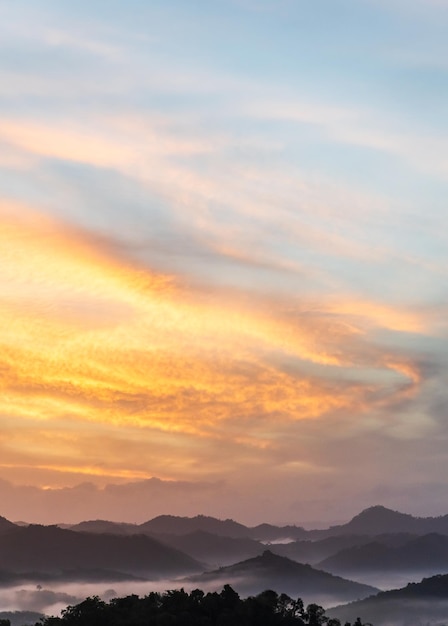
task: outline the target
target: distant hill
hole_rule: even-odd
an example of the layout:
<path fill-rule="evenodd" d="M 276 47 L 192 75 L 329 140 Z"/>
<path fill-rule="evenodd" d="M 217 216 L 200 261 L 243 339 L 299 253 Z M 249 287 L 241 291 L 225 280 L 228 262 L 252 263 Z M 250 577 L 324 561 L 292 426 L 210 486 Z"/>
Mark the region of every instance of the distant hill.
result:
<path fill-rule="evenodd" d="M 226 537 L 199 530 L 185 535 L 180 535 L 168 534 L 153 536 L 164 543 L 178 549 L 199 561 L 214 566 L 220 566 L 232 564 L 241 560 L 256 556 L 262 553 L 265 548 L 263 544 L 252 539 L 246 538 L 240 538 Z"/>
<path fill-rule="evenodd" d="M 91 520 L 87 521 L 84 521 L 75 525 L 68 526 L 68 529 L 79 532 L 85 532 L 101 534 L 107 533 L 120 535 L 141 534 L 142 532 L 139 525 L 127 523 L 120 523 L 103 520 Z M 64 527 L 60 525 L 59 527 Z"/>
<path fill-rule="evenodd" d="M 199 531 L 230 538 L 249 538 L 260 541 L 275 541 L 287 539 L 292 540 L 306 536 L 308 531 L 296 526 L 288 526 L 280 527 L 269 524 L 263 524 L 253 527 L 248 527 L 231 519 L 223 520 L 208 516 L 200 515 L 193 517 L 184 517 L 169 515 L 161 515 L 141 524 L 120 523 L 103 520 L 91 520 L 72 525 L 58 525 L 62 528 L 68 528 L 72 530 L 85 532 L 121 534 L 178 535 L 184 535 Z"/>
<path fill-rule="evenodd" d="M 2 533 L 6 531 L 8 531 L 14 528 L 17 528 L 17 525 L 10 521 L 4 517 L 0 516 L 0 533 Z"/>
<path fill-rule="evenodd" d="M 248 536 L 256 540 L 270 542 L 285 540 L 297 540 L 306 537 L 308 533 L 303 527 L 297 526 L 277 526 L 264 523 L 248 529 Z"/>
<path fill-rule="evenodd" d="M 323 539 L 314 541 L 308 540 L 300 540 L 284 544 L 275 544 L 269 547 L 275 553 L 292 559 L 300 562 L 313 564 L 336 553 L 345 548 L 364 544 L 365 543 L 371 541 L 371 537 L 360 535 L 348 535 L 337 537 L 330 537 Z"/>
<path fill-rule="evenodd" d="M 388 533 L 409 533 L 419 535 L 431 533 L 448 534 L 448 516 L 421 518 L 391 510 L 383 506 L 377 505 L 364 510 L 347 523 L 342 525 L 335 526 L 322 530 L 315 530 L 309 531 L 309 537 L 314 539 L 332 536 L 350 534 L 371 535 L 373 536 Z"/>
<path fill-rule="evenodd" d="M 285 544 L 279 544 L 271 545 L 270 549 L 277 554 L 302 562 L 313 564 L 320 564 L 321 561 L 338 553 L 342 550 L 363 546 L 372 542 L 372 536 L 368 535 L 338 535 L 336 536 L 313 541 L 307 540 L 296 541 Z M 378 542 L 387 546 L 397 546 L 403 544 L 416 536 L 406 533 L 380 535 L 374 539 Z"/>
<path fill-rule="evenodd" d="M 301 541 L 317 541 L 332 537 L 348 536 L 375 536 L 389 534 L 404 534 L 422 535 L 430 533 L 448 534 L 448 515 L 437 517 L 420 518 L 407 514 L 398 512 L 379 505 L 365 509 L 345 524 L 332 526 L 326 529 L 305 530 L 302 526 L 277 526 L 270 524 L 260 524 L 254 527 L 249 527 L 230 519 L 223 520 L 208 516 L 183 517 L 170 515 L 161 515 L 141 524 L 120 523 L 103 520 L 92 520 L 69 526 L 71 530 L 100 533 L 157 535 L 164 534 L 185 535 L 198 531 L 231 538 L 250 538 L 258 541 L 275 543 L 282 540 Z M 66 528 L 66 525 L 59 525 Z"/>
<path fill-rule="evenodd" d="M 344 525 L 344 529 L 349 529 L 353 532 L 376 535 L 385 533 L 408 532 L 414 532 L 422 521 L 410 515 L 391 510 L 383 506 L 377 505 L 364 510 L 353 518 L 348 523 Z"/>
<path fill-rule="evenodd" d="M 230 519 L 222 520 L 202 515 L 194 517 L 180 517 L 168 515 L 162 515 L 140 525 L 138 531 L 148 533 L 184 535 L 198 530 L 227 537 L 238 538 L 249 537 L 249 531 L 247 527 Z"/>
<path fill-rule="evenodd" d="M 255 595 L 267 589 L 272 589 L 278 592 L 284 592 L 295 598 L 302 597 L 306 603 L 315 602 L 322 604 L 357 598 L 363 598 L 376 592 L 375 588 L 341 578 L 313 568 L 309 565 L 304 565 L 266 550 L 262 555 L 236 564 L 189 578 L 188 581 L 208 586 L 214 585 L 218 588 L 225 583 L 230 584 L 235 590 L 244 595 Z"/>
<path fill-rule="evenodd" d="M 448 569 L 448 536 L 433 533 L 415 537 L 397 546 L 386 545 L 376 540 L 372 542 L 354 547 L 347 548 L 320 562 L 318 566 L 327 571 L 344 575 L 354 575 L 359 572 L 374 571 L 415 571 L 438 573 L 445 573 Z"/>
<path fill-rule="evenodd" d="M 18 527 L 0 535 L 0 563 L 4 569 L 19 573 L 34 571 L 52 573 L 68 570 L 113 570 L 123 573 L 153 577 L 177 576 L 183 574 L 199 571 L 203 569 L 195 560 L 179 551 L 163 544 L 150 537 L 143 535 L 124 536 L 105 534 L 94 534 L 75 532 L 52 526 L 31 525 L 27 527 Z"/>
<path fill-rule="evenodd" d="M 162 534 L 160 533 L 183 535 L 198 531 L 202 531 L 231 538 L 250 538 L 254 540 L 268 542 L 288 539 L 292 540 L 308 536 L 308 532 L 301 527 L 293 526 L 277 526 L 269 524 L 261 524 L 254 527 L 248 527 L 231 519 L 222 520 L 212 517 L 201 515 L 193 517 L 182 517 L 167 515 L 161 515 L 138 526 L 139 532 Z"/>
<path fill-rule="evenodd" d="M 331 617 L 337 617 L 342 623 L 355 620 L 357 616 L 362 615 L 363 621 L 370 622 L 378 626 L 414 626 L 444 624 L 448 623 L 448 574 L 424 579 L 419 583 L 411 583 L 400 589 L 383 592 L 371 597 L 342 606 L 338 606 L 327 610 L 326 614 Z"/>

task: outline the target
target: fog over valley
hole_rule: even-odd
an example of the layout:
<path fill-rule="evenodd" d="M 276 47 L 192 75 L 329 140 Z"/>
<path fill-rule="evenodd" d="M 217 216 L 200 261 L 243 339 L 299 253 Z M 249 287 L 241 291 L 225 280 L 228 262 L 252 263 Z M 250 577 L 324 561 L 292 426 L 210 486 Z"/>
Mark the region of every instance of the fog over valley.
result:
<path fill-rule="evenodd" d="M 116 598 L 135 594 L 143 597 L 152 592 L 164 593 L 171 589 L 184 589 L 188 594 L 199 588 L 206 592 L 220 592 L 228 584 L 241 597 L 258 596 L 268 590 L 294 598 L 301 598 L 306 605 L 316 602 L 336 617 L 351 615 L 359 607 L 365 619 L 380 626 L 388 625 L 385 606 L 395 607 L 402 597 L 407 598 L 402 617 L 404 623 L 417 626 L 423 613 L 436 619 L 448 598 L 448 515 L 434 518 L 418 518 L 379 506 L 372 506 L 345 523 L 325 528 L 307 529 L 300 525 L 280 526 L 261 524 L 251 527 L 230 519 L 223 520 L 203 515 L 192 517 L 160 516 L 139 524 L 91 520 L 72 525 L 35 525 L 17 524 L 0 517 L 0 612 L 29 611 L 56 616 L 69 605 L 76 605 L 88 597 L 98 597 L 107 602 Z M 410 621 L 410 606 L 414 607 L 414 622 Z M 354 621 L 356 617 L 342 619 Z"/>

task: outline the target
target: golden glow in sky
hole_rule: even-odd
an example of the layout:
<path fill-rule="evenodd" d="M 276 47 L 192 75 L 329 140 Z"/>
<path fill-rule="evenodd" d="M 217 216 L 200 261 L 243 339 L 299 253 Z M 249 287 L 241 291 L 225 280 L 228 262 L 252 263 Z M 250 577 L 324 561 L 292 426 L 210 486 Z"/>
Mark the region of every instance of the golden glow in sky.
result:
<path fill-rule="evenodd" d="M 127 2 L 23 0 L 0 7 L 0 486 L 1 516 L 44 522 L 99 517 L 138 521 L 160 513 L 221 515 L 251 522 L 346 518 L 375 503 L 419 514 L 440 514 L 439 503 L 447 500 L 448 432 L 446 428 L 448 353 L 448 240 L 445 78 L 447 3 L 326 0 L 320 3 L 259 0 Z"/>
<path fill-rule="evenodd" d="M 3 441 L 3 467 L 33 463 L 39 468 L 84 474 L 135 478 L 156 475 L 180 479 L 178 472 L 160 468 L 160 461 L 126 457 L 120 460 L 99 445 L 98 455 L 104 469 L 94 468 L 77 447 L 79 432 L 92 432 L 100 439 L 103 432 L 121 428 L 136 432 L 139 439 L 151 438 L 154 431 L 239 441 L 248 447 L 268 448 L 279 424 L 365 411 L 379 394 L 381 402 L 390 401 L 404 389 L 410 392 L 419 382 L 418 366 L 397 355 L 382 353 L 369 344 L 369 331 L 376 327 L 415 332 L 425 324 L 417 315 L 367 302 L 323 302 L 309 310 L 285 311 L 282 300 L 245 299 L 237 291 L 204 289 L 182 283 L 180 277 L 161 275 L 114 254 L 112 244 L 21 206 L 11 205 L 0 212 L 0 271 L 2 283 L 0 337 L 2 357 L 0 412 L 13 436 Z M 187 444 L 176 452 L 178 466 L 193 453 Z M 240 424 L 228 431 L 228 422 Z M 354 369 L 364 375 L 353 376 Z"/>

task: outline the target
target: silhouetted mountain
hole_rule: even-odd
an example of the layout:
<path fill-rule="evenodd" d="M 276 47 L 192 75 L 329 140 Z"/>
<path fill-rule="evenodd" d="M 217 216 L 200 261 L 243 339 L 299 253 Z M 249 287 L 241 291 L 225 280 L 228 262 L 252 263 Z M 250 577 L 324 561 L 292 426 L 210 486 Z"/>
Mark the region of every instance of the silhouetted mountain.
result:
<path fill-rule="evenodd" d="M 167 534 L 184 535 L 198 531 L 202 531 L 231 538 L 249 538 L 259 541 L 274 543 L 281 540 L 302 541 L 318 541 L 326 538 L 350 535 L 355 536 L 372 536 L 405 533 L 419 535 L 431 533 L 448 534 L 448 515 L 437 517 L 420 518 L 407 514 L 398 512 L 379 505 L 365 509 L 345 524 L 332 526 L 326 529 L 306 530 L 302 527 L 293 525 L 277 526 L 270 524 L 260 524 L 254 527 L 248 527 L 231 519 L 223 520 L 203 515 L 192 517 L 182 517 L 170 515 L 161 515 L 139 525 L 135 524 L 111 522 L 104 520 L 95 520 L 85 521 L 75 525 L 58 525 L 62 528 L 69 528 L 73 530 L 101 533 L 106 532 L 114 534 L 145 534 L 152 535 Z"/>
<path fill-rule="evenodd" d="M 88 521 L 84 521 L 75 525 L 67 526 L 71 530 L 81 532 L 85 532 L 102 534 L 106 533 L 120 535 L 143 534 L 138 524 L 120 523 L 104 520 L 90 520 Z M 59 527 L 63 527 L 61 524 Z"/>
<path fill-rule="evenodd" d="M 371 537 L 359 535 L 347 535 L 345 536 L 331 537 L 315 541 L 305 540 L 307 541 L 296 541 L 285 544 L 278 544 L 271 546 L 272 551 L 278 554 L 298 561 L 312 564 L 318 562 L 327 557 L 337 553 L 342 549 L 355 546 L 362 545 L 371 541 Z"/>
<path fill-rule="evenodd" d="M 441 534 L 448 534 L 448 515 L 437 517 L 420 518 L 388 509 L 386 507 L 377 505 L 364 510 L 347 523 L 342 525 L 334 526 L 327 529 L 309 531 L 309 537 L 314 539 L 347 534 L 378 535 L 388 533 L 409 533 L 417 535 L 427 534 L 433 532 Z"/>
<path fill-rule="evenodd" d="M 243 538 L 249 536 L 249 528 L 230 519 L 225 520 L 221 520 L 211 517 L 200 515 L 192 518 L 167 515 L 162 515 L 140 525 L 140 532 L 163 534 L 172 534 L 183 535 L 200 530 L 221 536 L 236 538 Z"/>
<path fill-rule="evenodd" d="M 357 616 L 362 615 L 363 620 L 371 622 L 378 626 L 417 626 L 447 623 L 448 609 L 448 575 L 440 575 L 424 579 L 419 583 L 410 583 L 404 588 L 383 592 L 371 597 L 342 606 L 334 607 L 326 611 L 328 616 L 340 618 L 341 622 L 355 620 Z"/>
<path fill-rule="evenodd" d="M 204 569 L 194 559 L 145 535 L 122 536 L 107 534 L 91 534 L 71 531 L 52 526 L 31 525 L 27 527 L 18 527 L 0 535 L 0 562 L 3 568 L 19 573 L 33 571 L 54 573 L 65 570 L 88 569 L 116 570 L 120 572 L 156 577 L 179 575 Z"/>
<path fill-rule="evenodd" d="M 377 541 L 343 550 L 319 563 L 318 566 L 325 570 L 333 573 L 354 575 L 359 572 L 374 571 L 404 571 L 442 573 L 448 571 L 448 536 L 432 533 L 426 535 L 415 537 L 398 546 L 389 546 Z"/>
<path fill-rule="evenodd" d="M 74 525 L 66 524 L 58 524 L 59 527 L 77 531 L 96 533 L 129 534 L 144 534 L 155 535 L 161 534 L 184 535 L 197 531 L 201 531 L 231 538 L 249 538 L 259 541 L 276 541 L 288 539 L 292 540 L 307 536 L 308 531 L 301 527 L 293 526 L 286 526 L 280 527 L 269 524 L 263 524 L 253 527 L 248 527 L 231 519 L 223 520 L 212 517 L 201 515 L 193 517 L 181 517 L 169 515 L 161 515 L 142 524 L 121 523 L 104 520 L 88 520 Z"/>
<path fill-rule="evenodd" d="M 378 571 L 379 570 L 388 569 L 393 560 L 394 548 L 390 548 L 376 541 L 372 541 L 366 544 L 345 549 L 328 558 L 321 561 L 318 566 L 327 571 L 335 573 L 361 571 L 366 569 Z"/>
<path fill-rule="evenodd" d="M 250 528 L 232 520 L 221 520 L 211 517 L 200 515 L 191 518 L 165 515 L 157 517 L 139 526 L 139 532 L 163 534 L 162 533 L 183 535 L 200 530 L 214 534 L 228 537 L 239 538 L 247 537 L 260 541 L 278 541 L 286 539 L 315 541 L 331 537 L 336 537 L 349 535 L 356 536 L 374 536 L 390 534 L 407 534 L 421 535 L 434 532 L 448 535 L 448 515 L 438 517 L 420 518 L 388 509 L 383 506 L 377 505 L 364 510 L 345 524 L 333 526 L 327 529 L 307 530 L 299 526 L 287 526 L 281 527 L 268 524 L 263 524 Z"/>
<path fill-rule="evenodd" d="M 150 534 L 171 534 L 184 535 L 198 531 L 202 531 L 221 536 L 232 538 L 249 538 L 259 541 L 273 541 L 285 539 L 293 539 L 306 536 L 307 532 L 302 527 L 290 526 L 279 527 L 268 524 L 262 524 L 251 528 L 230 519 L 222 520 L 212 517 L 201 515 L 193 517 L 180 517 L 168 515 L 162 515 L 142 524 L 138 527 L 140 532 L 144 532 Z"/>
<path fill-rule="evenodd" d="M 259 555 L 265 548 L 262 544 L 254 540 L 247 538 L 240 538 L 226 537 L 217 535 L 203 531 L 197 531 L 184 535 L 154 535 L 155 538 L 166 544 L 176 548 L 189 555 L 195 559 L 213 566 L 219 566 L 232 564 L 238 561 Z"/>
<path fill-rule="evenodd" d="M 2 533 L 10 530 L 17 527 L 18 526 L 4 517 L 0 516 L 0 533 Z"/>
<path fill-rule="evenodd" d="M 272 589 L 278 592 L 283 592 L 295 597 L 301 596 L 306 603 L 318 601 L 322 604 L 326 604 L 344 599 L 363 598 L 376 592 L 375 588 L 347 580 L 315 569 L 308 565 L 301 564 L 266 550 L 262 555 L 230 566 L 188 578 L 191 582 L 219 587 L 225 582 L 229 584 L 238 592 L 245 595 L 255 595 L 266 589 Z"/>
<path fill-rule="evenodd" d="M 354 532 L 376 535 L 385 533 L 404 532 L 412 532 L 416 527 L 419 520 L 411 515 L 402 513 L 388 509 L 386 507 L 377 505 L 364 510 L 353 518 L 345 525 L 345 529 L 349 528 Z"/>
<path fill-rule="evenodd" d="M 297 541 L 285 544 L 279 544 L 271 545 L 270 549 L 277 554 L 302 562 L 306 562 L 312 564 L 319 564 L 322 560 L 337 554 L 344 549 L 363 546 L 372 542 L 372 537 L 368 535 L 340 535 L 333 537 L 328 537 L 324 539 L 313 541 Z M 400 546 L 417 536 L 406 533 L 378 535 L 375 539 L 376 541 L 387 546 Z"/>
<path fill-rule="evenodd" d="M 347 547 L 362 545 L 371 541 L 371 537 L 354 535 L 345 535 L 347 536 L 331 537 L 315 541 L 306 540 L 292 542 L 287 544 L 278 544 L 271 546 L 272 551 L 278 554 L 292 559 L 297 561 L 311 564 L 316 563 L 325 558 L 334 554 Z"/>
<path fill-rule="evenodd" d="M 301 527 L 288 525 L 280 527 L 265 523 L 248 529 L 248 536 L 256 540 L 270 542 L 285 540 L 296 540 L 307 536 L 308 531 Z"/>

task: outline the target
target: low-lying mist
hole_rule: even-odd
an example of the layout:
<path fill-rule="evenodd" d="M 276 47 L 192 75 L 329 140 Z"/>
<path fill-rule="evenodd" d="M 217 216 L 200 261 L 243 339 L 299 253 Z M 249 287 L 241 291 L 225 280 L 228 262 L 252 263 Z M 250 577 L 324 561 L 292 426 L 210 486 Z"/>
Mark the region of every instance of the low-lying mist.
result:
<path fill-rule="evenodd" d="M 0 611 L 31 610 L 53 615 L 57 615 L 68 605 L 77 604 L 89 596 L 98 596 L 107 601 L 113 598 L 133 594 L 144 595 L 152 591 L 164 591 L 168 589 L 178 588 L 182 586 L 176 581 L 168 581 L 135 582 L 135 581 L 111 583 L 90 582 L 54 583 L 48 584 L 44 587 L 34 584 L 22 585 L 0 589 Z"/>
<path fill-rule="evenodd" d="M 199 587 L 199 585 L 187 581 L 176 579 L 166 579 L 162 580 L 139 582 L 134 581 L 102 582 L 75 582 L 53 583 L 42 586 L 34 584 L 24 584 L 13 587 L 0 588 L 0 611 L 35 611 L 44 613 L 48 615 L 57 615 L 69 605 L 77 604 L 89 596 L 97 596 L 106 601 L 116 597 L 120 597 L 134 594 L 143 596 L 153 591 L 164 592 L 168 590 L 184 588 L 188 592 Z M 204 591 L 219 591 L 223 588 L 221 582 L 211 582 L 200 585 Z"/>
<path fill-rule="evenodd" d="M 231 584 L 243 597 L 257 594 L 255 580 L 253 592 L 250 578 L 234 577 L 224 581 L 220 579 L 212 579 L 208 581 L 195 582 L 182 579 L 164 579 L 149 581 L 85 582 L 81 581 L 77 582 L 45 583 L 45 585 L 23 584 L 12 587 L 0 588 L 0 611 L 35 611 L 44 613 L 48 615 L 57 615 L 69 605 L 75 605 L 90 596 L 97 596 L 106 601 L 116 597 L 120 597 L 134 594 L 143 596 L 153 591 L 162 592 L 169 590 L 182 588 L 189 592 L 198 587 L 206 592 L 221 591 L 224 584 Z M 318 601 L 322 606 L 327 607 L 335 604 L 334 596 L 326 597 L 322 595 L 318 598 L 314 596 L 308 598 L 304 595 L 297 593 L 306 603 Z"/>

